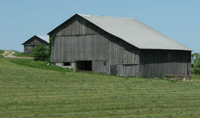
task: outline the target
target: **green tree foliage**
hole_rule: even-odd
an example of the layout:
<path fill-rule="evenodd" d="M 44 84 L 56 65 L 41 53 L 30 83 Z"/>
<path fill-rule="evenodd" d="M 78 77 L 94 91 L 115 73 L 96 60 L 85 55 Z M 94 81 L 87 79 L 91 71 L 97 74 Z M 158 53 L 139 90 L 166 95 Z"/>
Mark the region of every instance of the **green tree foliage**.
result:
<path fill-rule="evenodd" d="M 200 68 L 193 68 L 192 71 L 193 74 L 200 74 Z"/>
<path fill-rule="evenodd" d="M 200 53 L 192 53 L 191 57 L 192 67 L 200 67 Z"/>
<path fill-rule="evenodd" d="M 200 74 L 200 53 L 192 53 L 191 57 L 192 69 L 192 73 L 196 74 Z"/>
<path fill-rule="evenodd" d="M 47 45 L 38 45 L 40 46 L 36 46 L 36 47 L 33 51 L 32 55 L 33 55 L 35 61 L 40 61 L 38 60 L 43 61 L 48 60 L 50 56 L 50 52 L 48 47 L 45 46 Z"/>
<path fill-rule="evenodd" d="M 49 57 L 51 53 L 51 51 L 52 47 L 51 49 L 53 41 L 54 40 L 56 35 L 54 33 L 49 39 L 49 44 L 48 42 L 49 50 Z"/>

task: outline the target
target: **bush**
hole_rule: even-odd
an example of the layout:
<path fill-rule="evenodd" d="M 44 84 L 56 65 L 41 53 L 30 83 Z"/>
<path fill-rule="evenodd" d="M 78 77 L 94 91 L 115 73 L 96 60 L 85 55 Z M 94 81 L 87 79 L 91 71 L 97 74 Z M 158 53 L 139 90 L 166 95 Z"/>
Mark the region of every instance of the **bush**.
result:
<path fill-rule="evenodd" d="M 50 56 L 50 53 L 49 48 L 48 48 L 44 45 L 38 45 L 40 46 L 36 46 L 36 47 L 33 51 L 32 55 L 33 55 L 35 61 L 39 61 L 37 60 L 43 61 L 48 60 Z"/>
<path fill-rule="evenodd" d="M 191 67 L 194 68 L 194 64 L 191 64 Z"/>
<path fill-rule="evenodd" d="M 200 74 L 200 68 L 193 68 L 192 71 L 193 74 Z"/>

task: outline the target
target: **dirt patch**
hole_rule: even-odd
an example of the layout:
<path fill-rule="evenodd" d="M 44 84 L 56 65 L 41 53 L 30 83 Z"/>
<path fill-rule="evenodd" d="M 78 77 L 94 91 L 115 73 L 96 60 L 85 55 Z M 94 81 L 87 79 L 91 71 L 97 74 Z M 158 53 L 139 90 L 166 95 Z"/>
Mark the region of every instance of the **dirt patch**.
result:
<path fill-rule="evenodd" d="M 4 50 L 4 53 L 1 55 L 4 56 L 6 58 L 11 58 L 24 59 L 34 59 L 31 57 L 17 57 L 12 54 L 16 53 L 13 51 Z"/>

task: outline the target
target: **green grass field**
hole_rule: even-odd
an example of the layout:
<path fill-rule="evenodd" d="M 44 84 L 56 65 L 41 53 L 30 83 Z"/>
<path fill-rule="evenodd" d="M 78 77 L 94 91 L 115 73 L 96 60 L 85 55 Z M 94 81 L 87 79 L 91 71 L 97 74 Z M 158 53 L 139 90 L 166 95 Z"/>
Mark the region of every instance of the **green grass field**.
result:
<path fill-rule="evenodd" d="M 15 59 L 7 59 L 0 57 L 0 118 L 60 118 L 64 117 L 68 118 L 86 118 L 88 117 L 93 118 L 97 117 L 136 118 L 199 118 L 200 114 L 200 82 L 192 82 L 172 81 L 161 79 L 146 79 L 140 78 L 120 77 L 110 76 L 98 74 L 69 72 L 70 70 L 52 66 L 46 66 L 48 62 L 34 62 L 33 60 Z M 199 75 L 195 75 L 195 79 L 200 79 Z"/>

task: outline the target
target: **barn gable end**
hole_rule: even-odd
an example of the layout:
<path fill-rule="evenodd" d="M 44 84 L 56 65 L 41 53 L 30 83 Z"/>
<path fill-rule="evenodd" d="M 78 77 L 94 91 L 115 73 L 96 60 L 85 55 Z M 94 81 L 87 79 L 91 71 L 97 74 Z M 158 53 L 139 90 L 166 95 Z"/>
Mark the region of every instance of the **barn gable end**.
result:
<path fill-rule="evenodd" d="M 78 61 L 92 61 L 93 64 L 92 71 L 97 72 L 109 73 L 109 65 L 117 65 L 128 64 L 132 65 L 134 64 L 138 65 L 139 63 L 139 49 L 118 38 L 104 31 L 81 17 L 77 16 L 74 16 L 66 22 L 49 34 L 51 35 L 55 34 L 56 36 L 53 42 L 54 42 L 52 46 L 51 62 L 56 63 L 60 63 L 62 66 L 64 62 L 71 62 L 75 63 Z M 120 69 L 123 70 L 123 68 Z"/>
<path fill-rule="evenodd" d="M 77 15 L 75 15 L 69 19 L 58 27 L 53 30 L 49 33 L 48 33 L 50 36 L 54 34 L 56 34 L 56 36 L 72 36 L 89 35 L 96 35 L 100 33 L 101 32 L 102 34 L 102 31 L 98 28 L 93 26 L 93 24 L 87 21 L 81 17 Z"/>
<path fill-rule="evenodd" d="M 31 38 L 30 39 L 23 43 L 23 45 L 40 45 L 42 43 L 47 44 L 47 42 L 42 40 L 38 37 L 35 36 Z"/>

